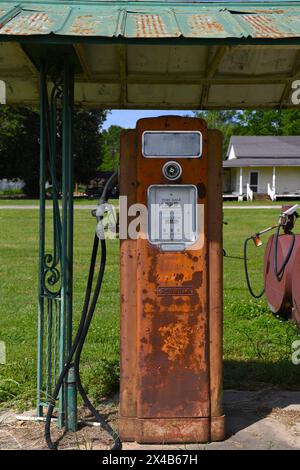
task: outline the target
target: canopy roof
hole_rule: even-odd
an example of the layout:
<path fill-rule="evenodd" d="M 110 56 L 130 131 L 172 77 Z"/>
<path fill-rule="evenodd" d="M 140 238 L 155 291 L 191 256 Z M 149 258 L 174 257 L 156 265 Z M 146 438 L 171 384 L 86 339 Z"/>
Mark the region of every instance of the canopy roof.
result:
<path fill-rule="evenodd" d="M 4 35 L 47 35 L 108 38 L 186 38 L 211 39 L 268 38 L 274 39 L 294 37 L 300 37 L 299 5 L 295 2 L 278 5 L 269 2 L 265 8 L 260 2 L 255 5 L 244 3 L 198 3 L 192 2 L 188 3 L 154 2 L 129 2 L 119 1 L 97 2 L 89 0 L 83 1 L 59 1 L 55 0 L 44 2 L 35 0 L 20 3 L 16 2 L 1 2 L 0 11 L 0 32 Z"/>
<path fill-rule="evenodd" d="M 41 59 L 60 64 L 68 55 L 74 63 L 76 72 L 75 101 L 87 107 L 186 109 L 234 108 L 291 106 L 290 93 L 292 81 L 300 77 L 300 2 L 227 2 L 105 1 L 65 1 L 61 0 L 37 1 L 22 2 L 10 1 L 0 2 L 0 78 L 7 82 L 7 102 L 14 104 L 36 104 L 38 100 L 38 70 Z"/>

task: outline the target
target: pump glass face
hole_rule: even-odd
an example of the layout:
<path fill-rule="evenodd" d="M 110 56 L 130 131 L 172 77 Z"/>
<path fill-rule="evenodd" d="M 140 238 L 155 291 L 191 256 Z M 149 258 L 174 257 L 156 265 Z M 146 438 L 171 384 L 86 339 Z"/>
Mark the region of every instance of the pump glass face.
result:
<path fill-rule="evenodd" d="M 142 139 L 142 152 L 144 157 L 149 158 L 168 158 L 172 157 L 187 158 L 200 158 L 202 154 L 202 134 L 198 131 L 144 131 Z"/>
<path fill-rule="evenodd" d="M 197 188 L 193 185 L 151 185 L 148 190 L 148 214 L 149 240 L 151 244 L 160 245 L 161 250 L 170 251 L 180 251 L 185 249 L 189 245 L 194 243 L 197 239 Z"/>

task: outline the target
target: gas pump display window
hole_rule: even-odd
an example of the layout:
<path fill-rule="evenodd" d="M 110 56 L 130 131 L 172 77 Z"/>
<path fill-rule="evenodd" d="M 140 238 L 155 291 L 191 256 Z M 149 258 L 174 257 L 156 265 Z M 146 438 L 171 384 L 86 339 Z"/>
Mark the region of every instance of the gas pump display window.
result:
<path fill-rule="evenodd" d="M 142 138 L 142 153 L 145 158 L 167 158 L 174 157 L 183 158 L 200 158 L 202 154 L 202 137 L 201 132 L 197 131 L 144 131 Z"/>
<path fill-rule="evenodd" d="M 193 244 L 197 239 L 197 188 L 193 185 L 153 185 L 148 188 L 148 211 L 149 243 L 159 245 L 162 250 L 167 251 L 179 251 L 183 250 L 189 245 Z"/>

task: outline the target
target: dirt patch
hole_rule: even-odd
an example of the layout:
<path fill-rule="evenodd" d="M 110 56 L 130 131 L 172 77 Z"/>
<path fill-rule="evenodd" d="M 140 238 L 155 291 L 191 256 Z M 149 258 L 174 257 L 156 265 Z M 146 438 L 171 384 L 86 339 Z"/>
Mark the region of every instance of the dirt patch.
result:
<path fill-rule="evenodd" d="M 16 419 L 16 414 L 10 411 L 1 412 L 0 419 L 0 450 L 48 450 L 44 436 L 44 421 L 27 421 L 26 418 L 34 416 L 34 411 L 24 413 L 24 420 Z M 58 442 L 58 448 L 61 450 L 109 450 L 112 444 L 112 440 L 106 432 L 99 426 L 92 424 L 92 416 L 84 409 L 80 409 L 78 415 L 79 419 L 78 432 L 65 432 L 57 427 L 57 425 L 54 421 L 51 426 L 51 432 L 52 440 Z M 113 428 L 116 428 L 117 410 L 117 405 L 105 403 L 99 410 Z"/>

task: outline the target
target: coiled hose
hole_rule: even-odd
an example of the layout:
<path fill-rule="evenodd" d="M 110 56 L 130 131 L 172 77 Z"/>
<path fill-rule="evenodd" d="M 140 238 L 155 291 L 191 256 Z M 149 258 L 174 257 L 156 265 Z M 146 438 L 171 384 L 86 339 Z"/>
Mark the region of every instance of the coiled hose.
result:
<path fill-rule="evenodd" d="M 76 385 L 86 407 L 88 408 L 104 430 L 111 436 L 114 442 L 111 450 L 120 450 L 122 446 L 119 436 L 99 413 L 90 401 L 82 385 L 80 374 L 80 360 L 82 351 L 95 310 L 99 296 L 104 275 L 106 260 L 106 244 L 105 239 L 101 239 L 101 258 L 99 270 L 93 295 L 91 300 L 93 282 L 97 256 L 99 245 L 99 238 L 95 234 L 87 284 L 85 298 L 80 321 L 75 338 L 72 345 L 71 350 L 61 373 L 55 386 L 52 399 L 47 412 L 45 426 L 45 439 L 48 447 L 52 450 L 57 450 L 57 443 L 54 443 L 51 438 L 51 420 L 56 402 L 61 388 L 68 373 L 70 368 L 74 366 Z"/>
<path fill-rule="evenodd" d="M 252 236 L 245 239 L 244 244 L 244 268 L 247 285 L 249 291 L 252 296 L 253 297 L 257 299 L 261 298 L 264 294 L 265 292 L 265 288 L 258 294 L 254 293 L 254 292 L 251 285 L 249 276 L 248 267 L 247 249 L 248 243 L 250 240 L 254 240 Z"/>
<path fill-rule="evenodd" d="M 281 224 L 279 223 L 278 225 L 270 228 L 271 229 L 276 227 L 276 232 L 274 236 L 274 253 L 273 264 L 274 274 L 277 280 L 280 282 L 285 269 L 291 257 L 294 248 L 295 242 L 295 235 L 293 232 L 289 232 L 292 237 L 292 241 L 287 254 L 279 270 L 278 269 L 278 240 L 279 242 Z M 253 240 L 253 236 L 246 238 L 244 244 L 244 268 L 247 285 L 249 291 L 252 296 L 257 299 L 261 298 L 265 292 L 265 287 L 261 292 L 257 294 L 253 291 L 250 281 L 248 269 L 247 247 L 249 241 Z"/>
<path fill-rule="evenodd" d="M 288 233 L 292 236 L 292 241 L 290 245 L 289 250 L 284 260 L 280 269 L 278 271 L 278 243 L 280 232 L 280 224 L 278 224 L 278 226 L 276 230 L 275 238 L 274 251 L 274 274 L 278 281 L 280 281 L 284 272 L 285 268 L 291 257 L 294 248 L 295 242 L 295 234 L 292 232 Z"/>

